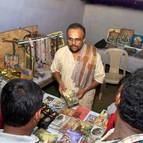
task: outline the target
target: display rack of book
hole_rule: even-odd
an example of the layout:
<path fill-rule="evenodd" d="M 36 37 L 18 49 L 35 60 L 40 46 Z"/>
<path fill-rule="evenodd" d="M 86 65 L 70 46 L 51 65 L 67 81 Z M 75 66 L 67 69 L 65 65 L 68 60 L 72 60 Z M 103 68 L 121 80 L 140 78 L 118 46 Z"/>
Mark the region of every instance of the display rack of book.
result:
<path fill-rule="evenodd" d="M 92 143 L 100 139 L 104 132 L 106 127 L 108 116 L 106 110 L 103 110 L 100 114 L 95 112 L 91 111 L 85 107 L 79 106 L 77 106 L 70 108 L 65 104 L 67 104 L 63 99 L 55 97 L 46 93 L 45 93 L 43 101 L 43 106 L 42 110 L 41 119 L 34 133 L 40 139 L 41 143 L 46 143 L 44 142 L 53 143 Z"/>

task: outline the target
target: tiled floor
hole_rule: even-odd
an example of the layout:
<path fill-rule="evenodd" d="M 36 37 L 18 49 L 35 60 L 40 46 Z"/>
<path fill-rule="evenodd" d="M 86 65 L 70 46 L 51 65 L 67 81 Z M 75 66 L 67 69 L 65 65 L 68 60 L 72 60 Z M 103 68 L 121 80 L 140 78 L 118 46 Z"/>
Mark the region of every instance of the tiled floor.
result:
<path fill-rule="evenodd" d="M 117 86 L 115 85 L 106 84 L 102 90 L 102 97 L 100 101 L 99 99 L 98 92 L 96 95 L 94 101 L 93 107 L 92 110 L 97 112 L 101 112 L 102 110 L 107 108 L 107 106 L 111 104 L 114 101 L 117 89 Z M 44 88 L 43 87 L 44 92 L 45 90 L 46 92 L 59 97 L 60 95 L 58 91 L 58 86 L 56 82 L 54 82 Z M 99 86 L 97 91 L 97 93 L 99 90 Z"/>

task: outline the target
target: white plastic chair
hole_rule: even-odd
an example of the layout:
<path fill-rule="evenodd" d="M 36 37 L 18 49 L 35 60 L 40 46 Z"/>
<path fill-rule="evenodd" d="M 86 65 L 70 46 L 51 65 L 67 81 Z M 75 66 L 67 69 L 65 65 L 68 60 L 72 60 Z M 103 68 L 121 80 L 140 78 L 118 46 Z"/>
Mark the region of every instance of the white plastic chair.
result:
<path fill-rule="evenodd" d="M 106 74 L 105 79 L 105 83 L 116 84 L 118 84 L 121 79 L 125 76 L 127 70 L 128 62 L 128 54 L 125 50 L 117 48 L 110 48 L 105 51 L 105 56 L 109 56 L 109 72 L 104 73 Z M 120 71 L 119 73 L 120 69 L 124 72 L 121 73 Z M 121 64 L 122 62 L 122 66 L 121 68 Z M 105 63 L 104 66 L 106 66 Z"/>
<path fill-rule="evenodd" d="M 118 48 L 110 48 L 106 50 L 105 49 L 104 56 L 108 56 L 109 57 L 105 59 L 109 59 L 109 61 L 104 61 L 104 67 L 106 67 L 106 64 L 109 64 L 109 71 L 104 73 L 106 74 L 105 75 L 104 84 L 108 83 L 113 84 L 118 84 L 121 79 L 125 76 L 127 70 L 128 62 L 128 54 L 125 50 Z M 99 100 L 100 100 L 102 96 L 102 92 L 103 91 L 101 91 L 99 95 Z M 104 85 L 102 85 L 101 90 L 102 90 Z M 122 70 L 122 72 L 119 71 Z M 121 66 L 122 64 L 122 68 Z M 106 62 L 108 63 L 105 63 Z"/>

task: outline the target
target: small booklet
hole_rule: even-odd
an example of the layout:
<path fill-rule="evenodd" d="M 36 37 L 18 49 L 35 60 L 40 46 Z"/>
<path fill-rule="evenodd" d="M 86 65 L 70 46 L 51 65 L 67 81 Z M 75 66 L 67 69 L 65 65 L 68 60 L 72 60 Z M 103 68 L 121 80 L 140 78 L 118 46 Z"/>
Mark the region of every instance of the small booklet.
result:
<path fill-rule="evenodd" d="M 53 134 L 48 132 L 45 130 L 41 128 L 42 129 L 38 129 L 34 134 L 39 138 L 40 142 L 41 143 L 53 143 L 57 142 L 57 141 L 59 137 L 57 134 Z"/>
<path fill-rule="evenodd" d="M 52 102 L 50 102 L 49 106 L 53 111 L 60 112 L 60 110 L 62 110 L 66 105 L 65 101 L 59 98 L 55 98 Z"/>
<path fill-rule="evenodd" d="M 98 126 L 105 130 L 107 126 L 108 119 L 108 115 L 107 110 L 105 110 L 103 109 L 101 113 L 99 115 L 95 120 L 94 125 Z"/>
<path fill-rule="evenodd" d="M 68 122 L 69 122 L 69 121 L 71 117 L 69 116 L 63 115 L 65 114 L 61 114 L 57 116 L 51 123 L 48 127 L 48 129 L 59 130 Z"/>
<path fill-rule="evenodd" d="M 89 123 L 94 124 L 95 120 L 98 118 L 99 114 L 95 112 L 91 111 L 90 111 L 84 119 L 84 121 L 88 122 Z"/>
<path fill-rule="evenodd" d="M 103 136 L 104 131 L 101 127 L 95 126 L 93 126 L 93 127 L 88 135 L 82 136 L 82 138 L 80 138 L 79 143 L 98 143 L 96 142 L 100 143 L 101 142 L 100 138 L 101 140 L 102 134 Z M 100 142 L 98 141 L 100 140 Z"/>
<path fill-rule="evenodd" d="M 70 129 L 67 129 L 64 133 L 64 134 L 60 140 L 59 143 L 78 143 L 79 139 L 83 136 L 78 132 L 74 131 Z"/>
<path fill-rule="evenodd" d="M 83 135 L 88 135 L 90 132 L 93 126 L 93 125 L 90 124 L 79 119 L 72 117 L 68 120 L 69 121 L 65 123 L 60 129 L 62 131 L 64 131 L 68 129 L 72 129 L 74 131 L 81 133 Z"/>
<path fill-rule="evenodd" d="M 41 112 L 41 117 L 40 121 L 39 121 L 37 126 L 40 128 L 42 128 L 47 129 L 49 124 L 55 119 L 58 114 L 57 112 L 52 110 L 53 109 L 50 109 L 48 105 L 43 103 L 43 106 Z"/>
<path fill-rule="evenodd" d="M 74 91 L 69 89 L 67 89 L 63 94 L 68 107 L 72 107 L 78 105 L 79 103 L 79 101 Z"/>

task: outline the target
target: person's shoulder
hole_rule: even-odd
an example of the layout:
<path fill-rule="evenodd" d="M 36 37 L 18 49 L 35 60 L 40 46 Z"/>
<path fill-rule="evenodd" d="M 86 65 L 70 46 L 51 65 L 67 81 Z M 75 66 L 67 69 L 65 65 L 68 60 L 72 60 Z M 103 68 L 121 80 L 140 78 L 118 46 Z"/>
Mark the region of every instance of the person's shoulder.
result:
<path fill-rule="evenodd" d="M 96 52 L 96 60 L 101 60 L 101 56 L 99 52 L 97 50 Z"/>
<path fill-rule="evenodd" d="M 65 46 L 58 49 L 58 51 L 64 51 L 68 49 L 68 46 L 66 44 Z"/>
<path fill-rule="evenodd" d="M 62 47 L 57 50 L 57 54 L 61 54 L 67 52 L 68 50 L 68 46 L 67 45 L 63 47 Z"/>

